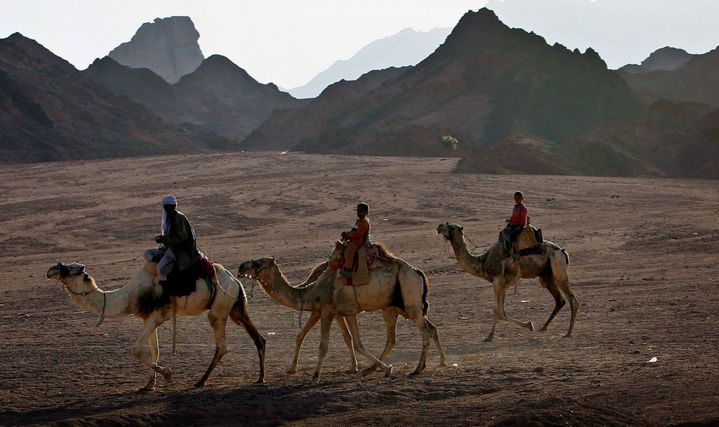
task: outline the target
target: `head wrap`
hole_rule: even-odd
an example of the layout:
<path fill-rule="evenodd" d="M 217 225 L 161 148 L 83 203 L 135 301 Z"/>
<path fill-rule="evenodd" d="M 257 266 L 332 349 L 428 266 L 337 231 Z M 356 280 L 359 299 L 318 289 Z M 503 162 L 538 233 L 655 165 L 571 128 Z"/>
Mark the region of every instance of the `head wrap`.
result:
<path fill-rule="evenodd" d="M 163 236 L 167 234 L 169 230 L 169 224 L 167 220 L 167 213 L 163 208 L 163 212 L 161 226 L 161 233 Z M 177 202 L 176 198 L 172 195 L 166 195 L 162 200 L 163 207 L 167 205 L 173 206 L 177 206 Z"/>
<path fill-rule="evenodd" d="M 172 195 L 166 195 L 162 200 L 162 204 L 165 205 L 172 205 L 176 206 L 177 205 L 177 201 L 175 197 Z"/>

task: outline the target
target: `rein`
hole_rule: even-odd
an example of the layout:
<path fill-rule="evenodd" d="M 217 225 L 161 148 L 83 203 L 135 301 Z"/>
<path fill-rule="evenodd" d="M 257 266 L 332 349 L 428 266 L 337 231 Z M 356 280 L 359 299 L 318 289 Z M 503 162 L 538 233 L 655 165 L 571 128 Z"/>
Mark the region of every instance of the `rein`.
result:
<path fill-rule="evenodd" d="M 86 297 L 92 293 L 98 291 L 102 292 L 103 298 L 103 304 L 101 316 L 99 321 L 97 322 L 96 327 L 99 327 L 103 323 L 105 316 L 107 299 L 106 292 L 102 291 L 99 287 L 97 287 L 89 291 L 80 292 L 76 292 L 71 289 L 63 282 L 62 282 L 66 290 L 72 294 L 77 296 Z M 58 281 L 62 281 L 60 278 Z"/>

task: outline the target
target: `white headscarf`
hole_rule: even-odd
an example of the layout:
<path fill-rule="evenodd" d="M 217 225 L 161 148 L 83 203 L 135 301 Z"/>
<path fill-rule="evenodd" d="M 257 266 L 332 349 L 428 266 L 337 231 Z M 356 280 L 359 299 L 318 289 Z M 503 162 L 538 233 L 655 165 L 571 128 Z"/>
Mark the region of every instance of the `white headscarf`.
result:
<path fill-rule="evenodd" d="M 167 213 L 163 208 L 163 212 L 161 226 L 161 235 L 166 235 L 169 230 L 169 224 L 167 221 Z M 176 198 L 172 195 L 167 195 L 162 200 L 163 207 L 167 205 L 172 205 L 177 206 L 177 202 Z"/>

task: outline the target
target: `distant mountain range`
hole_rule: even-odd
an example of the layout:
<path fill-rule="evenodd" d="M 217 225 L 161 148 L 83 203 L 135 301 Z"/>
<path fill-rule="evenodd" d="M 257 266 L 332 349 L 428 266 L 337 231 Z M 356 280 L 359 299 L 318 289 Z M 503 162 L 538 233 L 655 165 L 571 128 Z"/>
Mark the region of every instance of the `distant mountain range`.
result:
<path fill-rule="evenodd" d="M 542 37 L 505 26 L 491 10 L 484 9 L 465 14 L 441 47 L 416 66 L 384 73 L 376 72 L 373 86 L 362 80 L 337 83 L 300 110 L 274 114 L 242 143 L 248 149 L 291 149 L 311 152 L 352 154 L 462 156 L 457 170 L 463 172 L 683 176 L 718 176 L 710 165 L 716 162 L 718 141 L 712 137 L 716 132 L 712 119 L 716 114 L 711 103 L 692 105 L 663 101 L 624 80 L 625 74 L 609 70 L 597 53 L 590 49 L 583 53 L 569 50 L 558 44 L 549 46 Z M 709 81 L 717 75 L 711 52 L 691 59 L 671 73 L 700 76 Z M 444 135 L 451 135 L 460 141 L 458 151 L 453 151 L 441 142 Z M 639 79 L 660 71 L 636 74 Z M 698 93 L 695 102 L 704 99 Z"/>
<path fill-rule="evenodd" d="M 119 64 L 108 57 L 97 60 L 83 73 L 99 83 L 143 106 L 162 117 L 167 121 L 195 129 L 201 129 L 218 133 L 240 141 L 260 125 L 277 108 L 297 108 L 304 103 L 279 90 L 274 84 L 260 84 L 242 69 L 223 56 L 213 55 L 203 61 L 195 71 L 182 77 L 176 84 L 171 85 L 147 69 L 133 69 Z"/>
<path fill-rule="evenodd" d="M 445 39 L 450 32 L 451 28 L 437 28 L 424 32 L 417 31 L 408 27 L 396 34 L 373 42 L 363 48 L 349 59 L 337 61 L 327 69 L 319 74 L 306 84 L 289 90 L 290 94 L 297 98 L 315 98 L 329 85 L 342 80 L 355 80 L 367 72 L 386 68 L 407 66 L 416 64 L 431 54 Z"/>
<path fill-rule="evenodd" d="M 692 55 L 678 49 L 664 48 L 653 53 L 639 66 L 626 66 L 619 69 L 620 73 L 634 89 L 645 94 L 652 100 L 666 99 L 676 102 L 697 102 L 709 105 L 715 108 L 719 108 L 719 48 L 701 55 Z"/>
<path fill-rule="evenodd" d="M 16 33 L 0 41 L 0 161 L 4 163 L 52 161 L 73 159 L 106 158 L 171 153 L 194 153 L 236 147 L 235 142 L 213 134 L 202 134 L 171 125 L 144 107 L 94 81 L 34 41 Z"/>
<path fill-rule="evenodd" d="M 504 25 L 490 9 L 466 13 L 443 43 L 418 64 L 371 71 L 353 80 L 341 80 L 328 86 L 314 99 L 298 100 L 271 84 L 260 84 L 226 57 L 214 54 L 173 84 L 146 67 L 127 67 L 108 57 L 97 60 L 82 73 L 34 41 L 15 33 L 0 43 L 0 162 L 22 162 L 241 149 L 262 150 L 295 150 L 320 153 L 385 155 L 461 156 L 456 172 L 571 174 L 719 178 L 719 49 L 698 56 L 673 48 L 660 49 L 644 61 L 612 72 L 594 50 L 572 51 L 559 44 L 549 45 L 541 36 Z M 444 144 L 445 135 L 458 139 L 457 146 Z"/>
<path fill-rule="evenodd" d="M 577 135 L 604 121 L 624 119 L 638 115 L 641 107 L 622 78 L 609 70 L 596 53 L 590 50 L 585 53 L 573 52 L 559 45 L 548 46 L 541 37 L 518 30 L 509 29 L 488 9 L 465 14 L 441 47 L 422 62 L 355 99 L 349 99 L 337 108 L 325 110 L 322 116 L 314 115 L 316 131 L 297 138 L 297 129 L 266 122 L 262 127 L 282 129 L 291 148 L 309 151 L 377 154 L 444 155 L 450 154 L 440 140 L 443 135 L 453 135 L 463 142 L 460 147 L 468 148 L 474 145 L 489 145 L 514 132 L 528 133 L 551 139 L 561 139 Z M 256 146 L 263 145 L 255 134 L 248 139 Z M 329 95 L 323 94 L 305 108 L 315 105 Z M 305 114 L 300 109 L 295 115 Z"/>

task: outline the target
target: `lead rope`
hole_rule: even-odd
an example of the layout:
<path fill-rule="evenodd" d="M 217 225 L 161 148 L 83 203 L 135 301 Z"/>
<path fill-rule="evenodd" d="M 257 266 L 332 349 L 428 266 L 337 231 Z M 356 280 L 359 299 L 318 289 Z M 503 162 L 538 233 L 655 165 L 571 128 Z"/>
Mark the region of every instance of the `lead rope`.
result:
<path fill-rule="evenodd" d="M 103 290 L 102 292 L 103 298 L 103 306 L 101 316 L 99 320 L 96 325 L 96 327 L 99 327 L 103 322 L 105 317 L 106 305 L 106 298 L 107 300 L 106 294 Z"/>
<path fill-rule="evenodd" d="M 173 325 L 173 355 L 176 354 L 176 330 L 177 332 L 176 322 L 177 314 L 176 316 L 177 308 L 177 297 L 173 297 L 172 299 Z"/>

